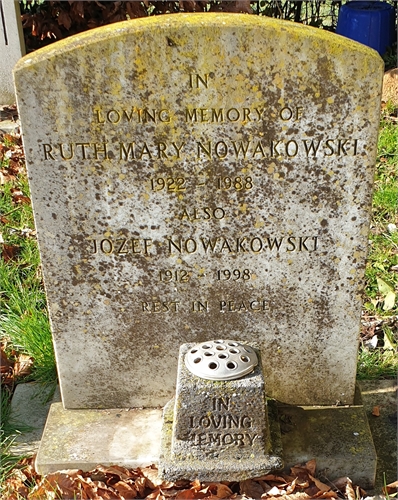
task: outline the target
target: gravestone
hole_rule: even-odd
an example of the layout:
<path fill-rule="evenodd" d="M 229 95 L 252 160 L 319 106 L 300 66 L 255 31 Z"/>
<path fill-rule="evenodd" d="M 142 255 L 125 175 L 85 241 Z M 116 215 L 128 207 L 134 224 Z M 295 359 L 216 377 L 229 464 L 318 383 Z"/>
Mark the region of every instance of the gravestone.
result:
<path fill-rule="evenodd" d="M 174 395 L 179 345 L 227 337 L 259 345 L 268 395 L 290 405 L 348 405 L 354 402 L 357 351 L 379 113 L 383 62 L 374 51 L 350 40 L 304 26 L 246 15 L 213 13 L 163 16 L 116 24 L 80 34 L 24 57 L 15 68 L 15 82 L 64 408 L 69 409 L 152 407 L 166 404 Z"/>
<path fill-rule="evenodd" d="M 13 82 L 12 72 L 13 68 L 17 62 L 25 53 L 25 46 L 20 13 L 19 2 L 15 0 L 0 0 L 0 51 L 1 55 L 0 60 L 0 104 L 11 104 L 15 103 L 15 92 Z"/>
<path fill-rule="evenodd" d="M 249 16 L 199 14 L 137 20 L 81 34 L 28 55 L 15 68 L 15 80 L 63 401 L 66 408 L 96 408 L 164 405 L 174 394 L 179 344 L 206 340 L 209 336 L 259 342 L 270 396 L 290 404 L 348 404 L 353 402 L 363 279 L 367 246 L 379 108 L 382 61 L 373 51 L 338 36 L 297 25 Z"/>

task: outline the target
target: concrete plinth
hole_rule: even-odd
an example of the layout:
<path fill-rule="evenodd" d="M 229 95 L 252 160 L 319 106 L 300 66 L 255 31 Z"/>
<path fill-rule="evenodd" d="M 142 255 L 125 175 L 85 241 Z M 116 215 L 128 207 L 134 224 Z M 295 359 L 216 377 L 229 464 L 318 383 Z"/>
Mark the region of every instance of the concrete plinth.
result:
<path fill-rule="evenodd" d="M 279 405 L 278 409 L 281 420 L 283 451 L 286 471 L 296 464 L 305 462 L 311 459 L 316 459 L 318 473 L 321 473 L 330 480 L 347 475 L 355 483 L 366 489 L 374 487 L 375 480 L 377 457 L 368 421 L 358 388 L 355 397 L 355 404 L 350 406 L 335 407 L 300 407 Z"/>
<path fill-rule="evenodd" d="M 162 409 L 119 409 L 97 410 L 65 410 L 61 403 L 54 403 L 51 407 L 36 460 L 36 469 L 41 475 L 64 469 L 81 469 L 85 471 L 92 469 L 98 464 L 107 465 L 117 465 L 133 468 L 150 464 L 157 462 L 160 454 L 160 439 L 162 420 Z"/>
<path fill-rule="evenodd" d="M 79 468 L 83 470 L 90 470 L 98 464 L 108 465 L 115 464 L 128 467 L 147 466 L 153 463 L 159 464 L 162 420 L 162 409 L 142 410 L 64 410 L 61 403 L 54 403 L 51 408 L 36 461 L 36 468 L 42 475 L 62 469 Z M 376 464 L 376 453 L 374 448 L 367 418 L 358 395 L 354 406 L 346 407 L 299 407 L 278 405 L 282 433 L 283 455 L 286 471 L 292 466 L 314 458 L 317 462 L 317 471 L 323 473 L 330 480 L 346 475 L 365 489 L 373 487 Z M 378 453 L 391 454 L 395 449 L 393 428 L 390 440 L 380 439 Z M 379 424 L 379 430 L 383 431 L 384 427 Z M 368 395 L 364 392 L 365 403 Z M 270 401 L 267 408 L 272 409 Z M 275 420 L 269 418 L 270 423 Z M 386 469 L 380 469 L 381 473 Z M 172 403 L 170 409 L 174 408 Z"/>
<path fill-rule="evenodd" d="M 51 403 L 60 401 L 60 395 L 59 388 L 50 385 L 45 386 L 32 382 L 31 383 L 19 384 L 16 388 L 12 400 L 10 419 L 13 425 L 19 432 L 12 443 L 11 450 L 14 455 L 28 455 L 36 453 L 38 449 Z"/>

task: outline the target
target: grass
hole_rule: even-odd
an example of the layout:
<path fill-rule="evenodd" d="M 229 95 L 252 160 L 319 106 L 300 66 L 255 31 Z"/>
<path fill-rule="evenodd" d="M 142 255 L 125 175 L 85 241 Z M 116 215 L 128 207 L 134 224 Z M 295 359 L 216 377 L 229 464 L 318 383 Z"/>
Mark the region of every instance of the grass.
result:
<path fill-rule="evenodd" d="M 393 378 L 397 376 L 398 366 L 397 346 L 398 340 L 398 302 L 397 298 L 398 292 L 398 178 L 398 124 L 389 118 L 397 113 L 397 109 L 389 102 L 384 110 L 380 128 L 373 200 L 371 229 L 369 238 L 370 246 L 366 269 L 366 284 L 364 302 L 364 317 L 372 322 L 377 323 L 379 328 L 377 332 L 378 342 L 377 347 L 372 350 L 362 343 L 359 354 L 357 375 L 359 379 Z M 367 333 L 365 328 L 365 339 Z"/>
<path fill-rule="evenodd" d="M 26 174 L 24 170 L 4 185 L 2 194 L 0 198 L 0 211 L 4 228 L 2 235 L 9 251 L 15 257 L 8 260 L 3 257 L 0 261 L 0 291 L 1 311 L 0 315 L 1 325 L 0 334 L 2 342 L 7 346 L 7 352 L 13 351 L 33 357 L 34 361 L 31 377 L 40 382 L 53 382 L 56 378 L 55 361 L 47 311 L 45 293 L 41 273 L 40 260 L 37 243 L 35 236 L 32 209 L 28 199 L 29 191 Z M 6 173 L 10 166 L 9 158 L 3 157 L 0 166 Z M 4 143 L 6 148 L 11 148 L 15 145 L 8 138 Z"/>

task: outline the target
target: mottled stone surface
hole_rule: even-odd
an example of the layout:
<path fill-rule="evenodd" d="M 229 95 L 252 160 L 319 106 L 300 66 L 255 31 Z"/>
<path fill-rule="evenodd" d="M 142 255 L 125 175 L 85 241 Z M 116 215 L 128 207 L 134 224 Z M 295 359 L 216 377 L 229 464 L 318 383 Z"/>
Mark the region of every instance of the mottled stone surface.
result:
<path fill-rule="evenodd" d="M 365 410 L 363 406 L 360 392 L 357 389 L 353 405 L 337 407 L 299 407 L 278 405 L 278 411 L 280 416 L 285 472 L 289 473 L 292 466 L 316 458 L 317 472 L 332 481 L 337 478 L 347 476 L 356 484 L 366 489 L 373 487 L 375 483 L 377 456 Z"/>
<path fill-rule="evenodd" d="M 40 474 L 45 474 L 59 470 L 75 468 L 87 471 L 92 469 L 99 464 L 105 465 L 118 465 L 131 468 L 142 467 L 157 462 L 160 452 L 160 439 L 162 420 L 162 409 L 120 409 L 98 410 L 91 409 L 85 410 L 64 410 L 62 403 L 53 403 L 50 410 L 35 463 L 36 469 Z"/>
<path fill-rule="evenodd" d="M 11 0 L 0 0 L 0 95 L 0 104 L 11 104 L 15 103 L 15 94 L 12 71 L 14 66 L 17 62 L 25 53 L 24 35 L 23 34 L 19 2 Z"/>
<path fill-rule="evenodd" d="M 367 417 L 376 450 L 377 458 L 377 466 L 375 492 L 381 493 L 382 487 L 395 481 L 397 477 L 398 465 L 397 457 L 398 453 L 397 418 L 397 401 L 398 385 L 397 380 L 358 381 L 360 388 Z M 379 416 L 376 416 L 375 407 L 379 410 Z"/>
<path fill-rule="evenodd" d="M 185 354 L 196 345 L 194 343 L 181 345 L 178 369 L 176 396 L 164 409 L 164 423 L 162 431 L 162 444 L 159 471 L 162 477 L 170 480 L 198 478 L 203 481 L 237 481 L 262 475 L 282 467 L 282 458 L 281 441 L 277 414 L 273 414 L 269 420 L 262 369 L 259 364 L 252 373 L 236 380 L 221 381 L 205 380 L 194 375 L 186 368 L 184 360 Z"/>
<path fill-rule="evenodd" d="M 61 401 L 59 388 L 50 385 L 46 386 L 32 382 L 30 383 L 22 383 L 17 385 L 12 397 L 10 419 L 14 428 L 18 431 L 12 443 L 11 450 L 12 454 L 17 455 L 32 455 L 37 453 L 39 447 L 48 413 L 51 403 Z"/>
<path fill-rule="evenodd" d="M 63 399 L 66 408 L 149 406 L 163 405 L 174 395 L 179 344 L 215 338 L 229 338 L 260 343 L 268 395 L 290 404 L 317 404 L 352 403 L 354 392 L 356 358 L 380 100 L 382 61 L 374 51 L 344 38 L 293 23 L 240 14 L 186 14 L 135 20 L 80 34 L 26 56 L 15 68 L 15 81 Z"/>

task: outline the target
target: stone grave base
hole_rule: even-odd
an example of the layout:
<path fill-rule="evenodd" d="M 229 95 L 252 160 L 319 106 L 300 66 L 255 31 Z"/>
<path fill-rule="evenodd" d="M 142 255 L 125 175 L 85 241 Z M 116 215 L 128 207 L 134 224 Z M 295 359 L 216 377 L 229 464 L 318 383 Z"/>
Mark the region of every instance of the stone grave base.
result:
<path fill-rule="evenodd" d="M 55 403 L 51 406 L 36 460 L 36 470 L 41 474 L 47 474 L 58 470 L 71 469 L 91 470 L 98 465 L 119 465 L 130 468 L 149 465 L 157 462 L 160 454 L 160 440 L 162 421 L 162 409 L 117 409 L 91 410 L 64 410 L 62 403 Z"/>
<path fill-rule="evenodd" d="M 331 480 L 347 476 L 356 484 L 365 489 L 373 488 L 375 481 L 377 457 L 367 417 L 362 402 L 360 391 L 357 386 L 355 396 L 354 405 L 337 407 L 303 407 L 278 405 L 281 424 L 283 451 L 286 473 L 292 466 L 316 458 L 317 472 Z"/>
<path fill-rule="evenodd" d="M 162 436 L 162 447 L 161 468 L 162 474 L 166 479 L 174 478 L 175 479 L 197 478 L 201 481 L 207 482 L 220 481 L 237 481 L 260 476 L 264 474 L 264 470 L 273 471 L 277 465 L 281 465 L 282 447 L 279 422 L 277 420 L 277 409 L 272 400 L 267 404 L 270 439 L 273 445 L 273 454 L 265 457 L 246 459 L 240 461 L 224 459 L 188 459 L 179 461 L 172 458 L 172 433 L 175 402 L 173 398 L 164 408 L 164 417 Z"/>
<path fill-rule="evenodd" d="M 158 464 L 160 455 L 161 430 L 163 422 L 161 409 L 71 410 L 65 410 L 61 403 L 54 403 L 51 407 L 36 460 L 36 468 L 39 473 L 46 474 L 57 470 L 78 468 L 87 471 L 99 464 L 108 465 L 116 464 L 127 467 L 147 466 L 151 464 Z M 355 483 L 365 488 L 371 488 L 374 483 L 376 466 L 376 455 L 368 423 L 358 390 L 355 405 L 348 407 L 301 407 L 277 405 L 281 424 L 284 464 L 287 472 L 291 466 L 316 458 L 317 470 L 331 480 L 347 475 Z"/>

